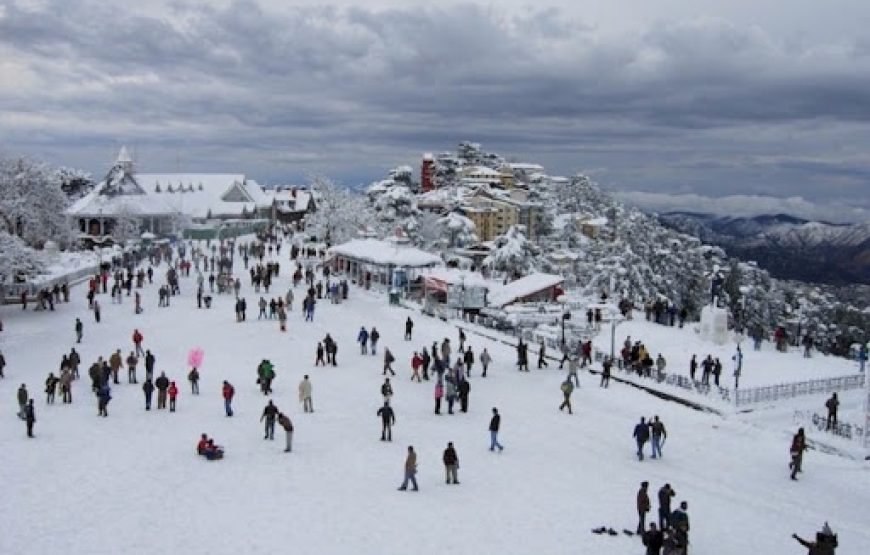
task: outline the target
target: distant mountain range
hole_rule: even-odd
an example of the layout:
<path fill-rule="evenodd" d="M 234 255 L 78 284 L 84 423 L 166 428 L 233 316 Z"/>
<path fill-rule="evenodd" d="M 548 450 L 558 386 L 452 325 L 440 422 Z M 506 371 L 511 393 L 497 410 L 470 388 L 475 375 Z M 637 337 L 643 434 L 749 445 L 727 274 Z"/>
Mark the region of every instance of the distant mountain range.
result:
<path fill-rule="evenodd" d="M 870 284 L 870 223 L 856 224 L 836 224 L 806 220 L 785 214 L 763 215 L 752 217 L 724 217 L 706 213 L 686 212 L 666 212 L 658 215 L 660 222 L 667 227 L 699 237 L 704 242 L 723 247 L 731 255 L 744 260 L 753 260 L 777 278 L 838 285 L 855 283 Z"/>

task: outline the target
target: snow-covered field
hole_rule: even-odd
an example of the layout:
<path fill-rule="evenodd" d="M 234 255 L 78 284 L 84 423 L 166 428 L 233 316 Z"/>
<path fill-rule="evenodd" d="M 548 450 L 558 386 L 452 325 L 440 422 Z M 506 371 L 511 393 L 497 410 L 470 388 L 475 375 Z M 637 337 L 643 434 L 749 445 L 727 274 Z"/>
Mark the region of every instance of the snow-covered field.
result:
<path fill-rule="evenodd" d="M 714 555 L 789 554 L 803 551 L 789 536 L 795 531 L 808 538 L 827 520 L 839 535 L 842 554 L 870 553 L 870 539 L 865 512 L 870 503 L 869 463 L 808 451 L 799 482 L 789 480 L 787 467 L 791 425 L 697 412 L 618 384 L 600 390 L 596 376 L 581 375 L 582 388 L 574 392 L 575 415 L 559 413 L 561 373 L 554 368 L 518 374 L 510 347 L 469 335 L 469 343 L 477 353 L 486 345 L 496 362 L 485 380 L 474 370 L 469 414 L 433 415 L 433 382 L 411 383 L 408 360 L 415 349 L 447 337 L 457 343 L 455 326 L 387 305 L 386 298 L 351 287 L 350 299 L 339 306 L 320 301 L 312 324 L 301 321 L 299 287 L 287 334 L 279 333 L 277 321 L 257 321 L 256 299 L 245 277 L 242 286 L 249 305 L 247 323 L 235 323 L 232 297 L 216 295 L 212 310 L 196 310 L 194 277 L 182 279 L 182 295 L 168 308 L 157 308 L 156 283 L 143 290 L 145 313 L 135 316 L 130 297 L 120 307 L 102 295 L 103 323 L 94 324 L 81 287 L 73 288 L 73 302 L 50 314 L 3 307 L 0 345 L 8 363 L 0 389 L 5 424 L 0 427 L 0 474 L 2 482 L 0 553 L 143 554 L 160 550 L 176 553 L 367 553 L 638 554 L 644 551 L 636 538 L 591 535 L 598 525 L 635 529 L 635 495 L 640 481 L 649 480 L 652 494 L 667 481 L 690 506 L 692 553 Z M 120 348 L 129 353 L 133 328 L 140 328 L 162 371 L 181 385 L 178 412 L 145 411 L 140 386 L 115 385 L 108 418 L 99 418 L 85 371 L 92 360 Z M 397 358 L 394 402 L 397 418 L 392 444 L 378 441 L 382 357 L 361 356 L 354 340 L 360 326 L 376 326 Z M 77 315 L 85 321 L 85 339 L 80 348 L 84 378 L 74 384 L 74 405 L 45 406 L 41 384 L 74 342 L 73 322 Z M 291 416 L 296 428 L 293 453 L 285 453 L 277 432 L 275 442 L 264 441 L 259 417 L 266 401 L 255 384 L 255 365 L 265 357 L 276 365 L 273 401 Z M 654 355 L 662 351 L 673 365 L 686 365 L 685 353 L 707 351 L 688 334 L 639 322 L 620 326 L 617 342 L 628 334 L 646 341 Z M 658 414 L 670 432 L 661 460 L 636 461 L 631 433 L 637 418 Z M 800 355 L 761 354 L 781 364 L 757 363 L 748 352 L 744 378 L 769 383 L 767 372 L 795 372 L 785 381 L 823 373 L 818 358 L 801 370 Z M 28 440 L 15 412 L 15 390 L 23 382 L 37 399 L 36 439 Z M 407 445 L 418 450 L 420 493 L 398 492 Z M 200 397 L 191 396 L 186 379 L 186 353 L 195 346 L 205 350 Z M 314 368 L 314 346 L 328 332 L 338 341 L 338 368 Z M 453 440 L 460 458 L 460 486 L 445 486 L 440 452 Z M 195 442 L 204 431 L 228 449 L 224 461 L 208 462 L 195 455 Z M 493 405 L 501 411 L 503 453 L 489 452 L 487 426 Z M 313 379 L 315 414 L 303 414 L 295 390 L 304 373 Z M 220 388 L 224 378 L 236 385 L 235 417 L 224 417 Z M 290 264 L 285 259 L 273 295 L 287 291 Z M 402 341 L 404 319 L 410 314 L 416 323 L 413 342 Z"/>

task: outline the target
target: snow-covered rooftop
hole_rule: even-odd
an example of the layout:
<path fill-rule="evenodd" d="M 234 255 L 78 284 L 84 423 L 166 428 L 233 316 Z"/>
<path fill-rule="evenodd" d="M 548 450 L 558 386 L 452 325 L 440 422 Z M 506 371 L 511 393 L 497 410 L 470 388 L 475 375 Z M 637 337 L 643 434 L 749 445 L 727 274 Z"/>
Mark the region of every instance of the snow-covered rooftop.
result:
<path fill-rule="evenodd" d="M 375 239 L 355 239 L 343 244 L 331 247 L 327 252 L 331 255 L 339 255 L 380 265 L 387 265 L 413 267 L 435 266 L 443 263 L 440 257 L 413 247 L 409 247 Z"/>
<path fill-rule="evenodd" d="M 490 306 L 502 307 L 515 301 L 518 299 L 532 295 L 550 287 L 556 286 L 562 284 L 565 280 L 561 276 L 541 273 L 534 273 L 520 279 L 491 290 L 489 299 L 490 301 Z"/>
<path fill-rule="evenodd" d="M 479 272 L 474 272 L 444 267 L 436 267 L 424 271 L 420 274 L 425 279 L 431 279 L 438 280 L 451 285 L 459 285 L 463 284 L 469 287 L 478 287 L 489 288 L 493 286 L 495 282 L 486 280 Z"/>
<path fill-rule="evenodd" d="M 82 216 L 110 215 L 124 213 L 156 216 L 183 213 L 195 218 L 206 218 L 210 212 L 213 216 L 240 214 L 243 209 L 249 212 L 269 206 L 272 200 L 255 181 L 248 179 L 242 174 L 133 174 L 133 178 L 143 194 L 126 194 L 110 195 L 104 194 L 108 182 L 103 181 L 89 193 L 74 203 L 67 211 L 67 215 Z"/>

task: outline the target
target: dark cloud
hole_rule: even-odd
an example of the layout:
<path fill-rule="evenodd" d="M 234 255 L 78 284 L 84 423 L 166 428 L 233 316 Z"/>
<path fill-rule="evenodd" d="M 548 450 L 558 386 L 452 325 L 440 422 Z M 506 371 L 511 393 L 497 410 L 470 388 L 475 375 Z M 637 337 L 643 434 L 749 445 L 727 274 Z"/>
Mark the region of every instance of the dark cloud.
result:
<path fill-rule="evenodd" d="M 593 23 L 555 8 L 501 11 L 472 4 L 373 9 L 312 6 L 272 10 L 249 0 L 239 0 L 220 8 L 182 0 L 151 12 L 120 11 L 111 3 L 75 0 L 46 0 L 39 9 L 11 0 L 0 17 L 0 147 L 75 162 L 99 174 L 107 161 L 103 152 L 122 142 L 137 143 L 150 168 L 175 169 L 179 156 L 198 169 L 230 165 L 265 181 L 297 179 L 312 171 L 358 180 L 373 178 L 389 165 L 414 161 L 423 150 L 444 150 L 467 138 L 508 155 L 545 163 L 556 174 L 597 167 L 600 179 L 620 188 L 690 190 L 711 194 L 756 192 L 824 198 L 823 186 L 868 205 L 868 160 L 854 150 L 869 140 L 870 94 L 870 51 L 866 37 L 810 42 L 781 39 L 758 27 L 707 18 L 660 21 L 641 32 L 604 33 Z"/>

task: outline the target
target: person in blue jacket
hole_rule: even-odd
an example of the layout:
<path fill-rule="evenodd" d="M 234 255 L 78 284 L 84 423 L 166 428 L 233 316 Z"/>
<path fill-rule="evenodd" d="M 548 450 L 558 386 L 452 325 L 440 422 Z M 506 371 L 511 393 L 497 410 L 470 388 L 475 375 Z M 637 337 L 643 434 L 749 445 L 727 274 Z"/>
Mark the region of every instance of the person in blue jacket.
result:
<path fill-rule="evenodd" d="M 108 417 L 107 408 L 108 404 L 111 399 L 111 392 L 110 388 L 108 384 L 104 382 L 97 392 L 98 404 L 98 416 Z"/>

